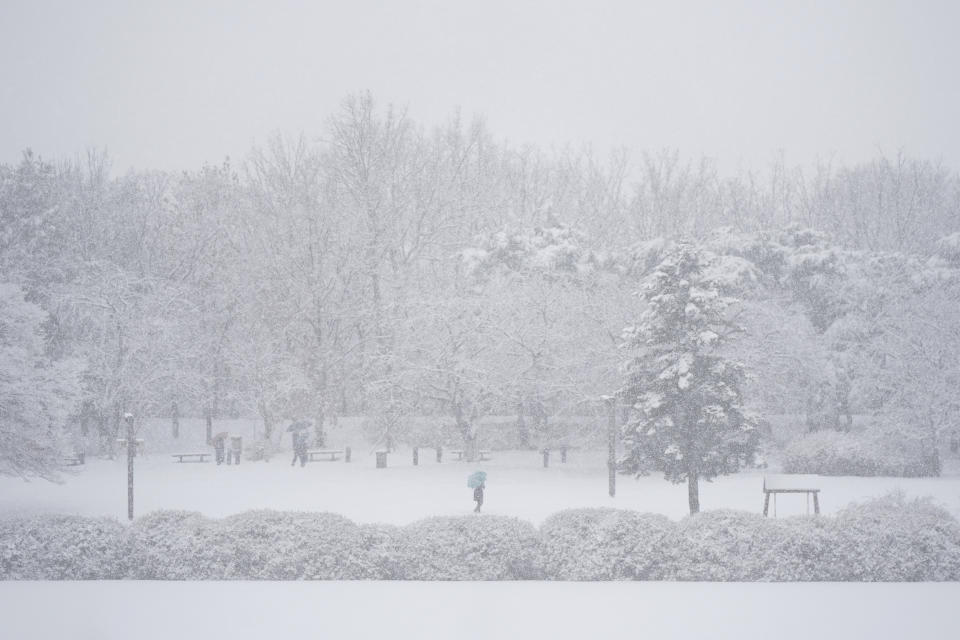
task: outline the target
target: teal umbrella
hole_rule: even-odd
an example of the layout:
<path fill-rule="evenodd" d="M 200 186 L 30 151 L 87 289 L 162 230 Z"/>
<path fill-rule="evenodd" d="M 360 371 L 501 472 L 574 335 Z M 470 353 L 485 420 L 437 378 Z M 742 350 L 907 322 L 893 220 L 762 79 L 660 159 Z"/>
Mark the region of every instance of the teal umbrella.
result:
<path fill-rule="evenodd" d="M 477 471 L 473 473 L 468 477 L 467 484 L 469 488 L 475 488 L 480 486 L 485 483 L 487 473 L 483 471 Z"/>

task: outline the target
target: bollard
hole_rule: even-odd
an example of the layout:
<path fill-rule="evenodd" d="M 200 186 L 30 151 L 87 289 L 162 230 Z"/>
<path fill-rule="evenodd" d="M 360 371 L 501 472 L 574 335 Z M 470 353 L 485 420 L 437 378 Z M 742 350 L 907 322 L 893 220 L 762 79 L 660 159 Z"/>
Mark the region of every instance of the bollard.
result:
<path fill-rule="evenodd" d="M 418 466 L 419 456 L 419 449 L 418 447 L 414 447 L 412 457 L 413 455 L 413 464 L 414 466 Z"/>
<path fill-rule="evenodd" d="M 543 452 L 543 466 L 544 468 L 548 468 L 549 464 L 549 457 L 550 453 L 549 449 L 544 449 Z"/>
<path fill-rule="evenodd" d="M 347 463 L 351 462 L 351 447 L 347 446 L 346 448 L 345 446 L 345 462 Z"/>
<path fill-rule="evenodd" d="M 441 463 L 442 461 L 442 446 L 438 444 L 436 448 L 436 459 L 437 463 Z"/>
<path fill-rule="evenodd" d="M 387 464 L 387 451 L 376 451 L 376 468 L 386 468 Z"/>
<path fill-rule="evenodd" d="M 565 446 L 561 448 L 561 463 L 566 463 L 567 461 L 567 446 L 566 448 Z"/>

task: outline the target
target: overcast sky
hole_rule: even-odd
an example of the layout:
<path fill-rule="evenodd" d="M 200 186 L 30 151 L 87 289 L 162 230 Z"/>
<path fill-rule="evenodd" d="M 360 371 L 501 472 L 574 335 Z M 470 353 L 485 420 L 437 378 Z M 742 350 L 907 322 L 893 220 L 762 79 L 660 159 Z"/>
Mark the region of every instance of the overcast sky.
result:
<path fill-rule="evenodd" d="M 346 94 L 369 89 L 379 101 L 406 105 L 414 118 L 427 125 L 440 123 L 459 105 L 465 115 L 482 114 L 496 137 L 548 146 L 592 144 L 600 153 L 618 144 L 635 149 L 675 148 L 685 155 L 717 157 L 726 170 L 761 167 L 781 148 L 790 163 L 808 163 L 819 155 L 854 162 L 899 149 L 960 168 L 960 1 L 852 2 L 589 2 L 535 1 L 312 2 L 94 1 L 57 2 L 0 0 L 0 162 L 15 162 L 27 146 L 49 159 L 76 156 L 90 147 L 107 147 L 116 170 L 193 168 L 231 156 L 240 159 L 273 132 L 317 134 Z"/>

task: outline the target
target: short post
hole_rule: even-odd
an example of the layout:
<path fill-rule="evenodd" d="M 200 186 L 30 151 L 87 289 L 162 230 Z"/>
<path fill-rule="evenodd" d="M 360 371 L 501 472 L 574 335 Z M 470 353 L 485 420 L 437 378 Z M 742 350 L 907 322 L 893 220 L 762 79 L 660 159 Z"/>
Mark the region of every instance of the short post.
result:
<path fill-rule="evenodd" d="M 386 468 L 387 464 L 387 451 L 376 451 L 376 468 Z"/>
<path fill-rule="evenodd" d="M 442 460 L 442 456 L 443 450 L 442 445 L 438 444 L 437 443 L 436 450 L 436 462 L 441 464 Z"/>
<path fill-rule="evenodd" d="M 543 467 L 548 469 L 549 463 L 550 450 L 546 448 L 544 449 L 543 450 Z"/>
<path fill-rule="evenodd" d="M 134 436 L 134 416 L 130 413 L 126 413 L 124 417 L 127 424 L 127 486 L 128 508 L 128 519 L 133 521 L 134 515 L 134 459 L 136 443 Z"/>
<path fill-rule="evenodd" d="M 414 466 L 418 466 L 419 458 L 419 448 L 414 446 L 412 456 L 413 460 L 413 464 Z"/>
<path fill-rule="evenodd" d="M 351 462 L 351 455 L 352 451 L 350 446 L 346 446 L 345 449 L 345 462 L 347 463 Z"/>
<path fill-rule="evenodd" d="M 820 492 L 813 492 L 813 496 L 814 508 L 815 515 L 819 515 L 820 513 L 820 509 L 819 505 L 818 494 Z"/>
<path fill-rule="evenodd" d="M 616 443 L 617 439 L 616 426 L 616 408 L 615 397 L 606 395 L 605 399 L 608 406 L 608 492 L 610 497 L 615 497 L 616 489 Z"/>

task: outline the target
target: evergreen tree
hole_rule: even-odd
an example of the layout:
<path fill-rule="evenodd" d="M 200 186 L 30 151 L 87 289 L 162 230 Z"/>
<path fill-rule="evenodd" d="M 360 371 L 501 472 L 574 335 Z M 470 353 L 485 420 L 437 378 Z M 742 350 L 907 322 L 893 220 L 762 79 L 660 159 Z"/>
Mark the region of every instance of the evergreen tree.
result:
<path fill-rule="evenodd" d="M 743 365 L 723 356 L 720 351 L 727 337 L 736 327 L 726 319 L 727 309 L 737 300 L 721 295 L 718 283 L 707 274 L 713 256 L 683 242 L 668 252 L 647 279 L 641 295 L 648 306 L 639 323 L 625 331 L 626 346 L 633 354 L 625 364 L 626 384 L 620 393 L 633 407 L 631 418 L 624 427 L 624 440 L 630 451 L 624 464 L 638 474 L 653 468 L 661 471 L 673 483 L 688 482 L 690 513 L 699 512 L 699 480 L 733 472 L 753 462 L 759 439 L 756 419 L 744 411 L 742 391 L 746 376 Z"/>

